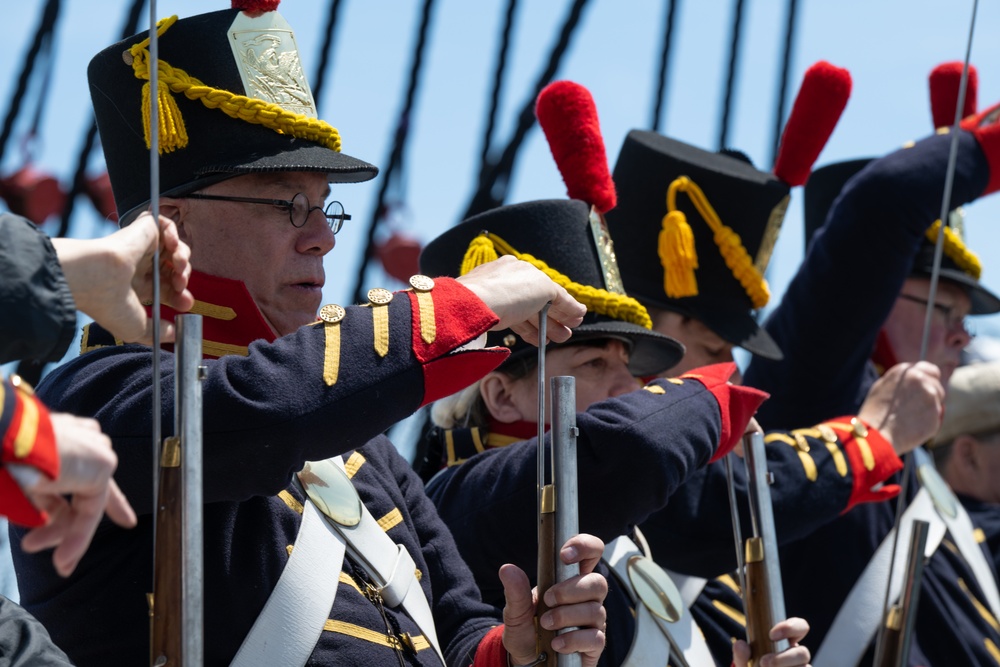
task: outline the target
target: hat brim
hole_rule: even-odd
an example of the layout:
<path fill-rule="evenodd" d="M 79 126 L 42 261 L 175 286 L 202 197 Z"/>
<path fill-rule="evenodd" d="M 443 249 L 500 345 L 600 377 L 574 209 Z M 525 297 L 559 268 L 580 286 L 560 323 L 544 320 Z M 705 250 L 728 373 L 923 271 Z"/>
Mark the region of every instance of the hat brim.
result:
<path fill-rule="evenodd" d="M 572 337 L 564 343 L 549 343 L 547 349 L 551 350 L 585 341 L 599 339 L 616 339 L 628 343 L 630 349 L 628 369 L 634 377 L 651 377 L 662 373 L 677 365 L 684 356 L 685 350 L 682 344 L 670 337 L 631 323 L 613 320 L 605 320 L 582 324 L 572 330 Z M 537 349 L 519 340 L 513 348 L 508 361 L 537 353 Z"/>
<path fill-rule="evenodd" d="M 946 268 L 940 268 L 939 277 L 967 288 L 971 303 L 970 315 L 982 315 L 1000 312 L 1000 298 L 987 289 L 976 280 L 961 270 Z M 930 278 L 932 271 L 921 268 L 915 268 L 913 273 Z"/>
<path fill-rule="evenodd" d="M 374 165 L 346 154 L 334 151 L 319 145 L 301 141 L 301 145 L 267 154 L 255 154 L 252 159 L 211 164 L 198 168 L 194 179 L 163 193 L 164 196 L 178 196 L 196 191 L 207 186 L 242 175 L 281 172 L 325 172 L 329 183 L 361 183 L 375 178 L 379 170 Z M 149 206 L 150 202 L 146 201 L 121 215 L 121 226 L 125 226 Z"/>

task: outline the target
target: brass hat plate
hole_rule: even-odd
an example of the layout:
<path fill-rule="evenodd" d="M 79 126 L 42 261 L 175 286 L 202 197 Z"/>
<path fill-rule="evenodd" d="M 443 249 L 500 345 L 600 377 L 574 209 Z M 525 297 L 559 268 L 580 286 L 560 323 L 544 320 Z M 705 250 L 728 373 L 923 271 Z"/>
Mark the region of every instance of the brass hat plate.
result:
<path fill-rule="evenodd" d="M 338 524 L 347 527 L 357 526 L 360 522 L 362 515 L 362 505 L 361 500 L 350 479 L 344 471 L 330 459 L 312 462 L 307 462 L 304 467 L 297 475 L 308 497 L 322 513 Z"/>
<path fill-rule="evenodd" d="M 922 485 L 927 491 L 938 510 L 953 518 L 957 517 L 957 506 L 958 500 L 950 488 L 937 471 L 931 464 L 925 463 L 917 467 L 917 475 Z"/>
<path fill-rule="evenodd" d="M 664 570 L 651 559 L 643 556 L 632 556 L 627 563 L 627 570 L 630 582 L 638 597 L 650 612 L 656 616 L 668 622 L 673 623 L 679 620 L 682 614 L 683 603 L 679 590 Z"/>

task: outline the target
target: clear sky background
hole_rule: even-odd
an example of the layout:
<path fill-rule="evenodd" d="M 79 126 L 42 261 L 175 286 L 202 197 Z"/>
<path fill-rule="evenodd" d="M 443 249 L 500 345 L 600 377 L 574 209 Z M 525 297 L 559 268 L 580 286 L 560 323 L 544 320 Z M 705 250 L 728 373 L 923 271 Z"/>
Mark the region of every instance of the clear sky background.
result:
<path fill-rule="evenodd" d="M 817 164 L 885 153 L 932 132 L 926 77 L 935 64 L 964 58 L 973 0 L 800 0 L 787 110 L 807 67 L 821 58 L 851 70 L 854 86 L 851 102 Z M 433 15 L 421 86 L 412 118 L 405 167 L 405 195 L 391 228 L 426 241 L 459 220 L 473 191 L 505 2 L 501 0 L 437 0 Z M 415 0 L 344 0 L 319 107 L 321 116 L 341 131 L 344 152 L 385 166 L 407 81 L 422 3 Z M 594 93 L 611 165 L 627 131 L 650 128 L 667 2 L 663 0 L 591 0 L 556 78 L 578 81 Z M 85 70 L 91 55 L 116 40 L 130 0 L 65 0 L 57 28 L 56 59 L 33 163 L 69 182 L 90 116 Z M 668 87 L 660 131 L 706 149 L 716 149 L 735 0 L 680 0 Z M 786 0 L 745 0 L 744 28 L 728 144 L 747 153 L 758 167 L 768 168 L 786 18 Z M 532 0 L 519 3 L 494 142 L 506 144 L 518 113 L 546 61 L 571 3 L 567 0 Z M 365 184 L 337 186 L 335 193 L 354 217 L 339 235 L 337 247 L 327 260 L 326 302 L 349 303 L 363 238 L 380 184 L 378 179 Z M 566 191 L 537 126 L 523 144 L 507 203 L 564 196 Z M 21 64 L 45 1 L 23 0 L 4 4 L 5 56 L 0 62 L 0 113 L 6 113 Z M 980 72 L 980 109 L 1000 99 L 1000 53 L 1000 4 L 981 2 L 971 55 Z M 967 242 L 984 260 L 984 283 L 1000 290 L 1000 196 L 968 206 Z M 307 74 L 313 77 L 329 5 L 326 0 L 283 0 L 280 10 L 295 30 Z M 769 272 L 774 305 L 803 256 L 801 189 L 796 189 Z M 99 236 L 114 231 L 81 199 L 71 232 L 77 236 Z M 159 0 L 156 14 L 184 16 L 229 6 L 208 0 Z M 24 164 L 17 131 L 0 167 L 4 175 Z M 1000 334 L 1000 318 L 979 318 L 978 333 Z M 378 270 L 369 273 L 365 286 L 397 286 Z M 29 121 L 36 96 L 29 93 L 20 128 Z M 97 150 L 90 166 L 99 172 L 104 157 Z M 851 304 L 830 304 L 838 315 Z"/>

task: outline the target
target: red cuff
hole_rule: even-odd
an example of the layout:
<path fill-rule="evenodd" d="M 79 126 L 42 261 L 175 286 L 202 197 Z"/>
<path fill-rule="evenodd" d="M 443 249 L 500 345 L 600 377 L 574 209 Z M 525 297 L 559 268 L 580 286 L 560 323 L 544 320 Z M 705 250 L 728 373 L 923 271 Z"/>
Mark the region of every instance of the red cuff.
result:
<path fill-rule="evenodd" d="M 433 290 L 425 293 L 433 297 L 434 332 L 433 342 L 427 343 L 422 336 L 421 325 L 421 314 L 417 294 L 413 292 L 408 293 L 411 302 L 412 340 L 413 352 L 421 364 L 436 359 L 469 342 L 490 329 L 500 321 L 497 315 L 472 292 L 452 278 L 435 278 Z"/>
<path fill-rule="evenodd" d="M 694 369 L 680 377 L 694 379 L 702 383 L 713 395 L 719 404 L 721 420 L 721 429 L 718 447 L 709 462 L 717 461 L 730 452 L 741 439 L 749 422 L 761 404 L 769 397 L 768 393 L 751 387 L 729 384 L 729 380 L 736 371 L 736 363 L 728 362 Z"/>
<path fill-rule="evenodd" d="M 3 413 L 0 417 L 0 462 L 28 465 L 37 469 L 51 479 L 55 479 L 59 473 L 59 461 L 54 432 L 48 410 L 29 389 L 20 388 L 15 389 L 9 381 L 4 388 L 14 396 L 12 401 L 8 395 L 4 400 Z"/>
<path fill-rule="evenodd" d="M 447 355 L 441 358 L 423 364 L 422 368 L 424 377 L 424 395 L 421 407 L 462 390 L 476 382 L 495 369 L 506 360 L 511 352 L 505 348 L 489 348 L 489 349 L 465 351 Z"/>
<path fill-rule="evenodd" d="M 499 625 L 491 629 L 484 637 L 478 646 L 474 660 L 472 667 L 507 667 L 507 652 L 503 644 L 503 637 L 504 625 Z"/>
<path fill-rule="evenodd" d="M 858 435 L 858 430 L 853 426 L 851 417 L 841 417 L 824 423 L 836 432 L 847 457 L 852 473 L 853 480 L 851 496 L 843 513 L 862 503 L 885 501 L 895 497 L 901 491 L 897 484 L 882 485 L 885 481 L 903 468 L 903 463 L 894 450 L 891 444 L 876 430 L 861 422 L 864 426 L 860 433 L 868 432 L 862 437 Z"/>
<path fill-rule="evenodd" d="M 25 495 L 18 483 L 6 469 L 0 468 L 0 514 L 6 516 L 11 523 L 30 528 L 45 525 L 48 519 L 47 514 L 37 509 Z"/>
<path fill-rule="evenodd" d="M 1000 190 L 1000 125 L 997 121 L 1000 110 L 1000 102 L 988 109 L 964 119 L 961 123 L 962 129 L 972 132 L 983 151 L 987 159 L 990 170 L 990 177 L 987 185 L 981 196 Z"/>

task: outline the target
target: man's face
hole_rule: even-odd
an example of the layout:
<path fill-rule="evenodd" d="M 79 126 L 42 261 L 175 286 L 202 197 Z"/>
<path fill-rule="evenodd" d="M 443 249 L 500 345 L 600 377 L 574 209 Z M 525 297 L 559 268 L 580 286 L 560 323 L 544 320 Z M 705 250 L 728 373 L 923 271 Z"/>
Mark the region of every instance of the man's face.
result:
<path fill-rule="evenodd" d="M 961 350 L 972 340 L 964 326 L 964 320 L 971 308 L 971 302 L 964 287 L 947 281 L 939 281 L 935 298 L 927 349 L 926 360 L 940 367 L 942 384 L 946 385 L 952 373 L 959 364 Z M 921 278 L 907 278 L 898 298 L 883 327 L 897 362 L 915 362 L 919 360 L 930 285 L 929 280 Z"/>
<path fill-rule="evenodd" d="M 192 265 L 196 270 L 216 276 L 243 281 L 267 322 L 278 335 L 286 335 L 315 320 L 325 279 L 323 257 L 335 246 L 335 238 L 321 211 L 312 211 L 302 228 L 293 227 L 286 208 L 262 204 L 225 201 L 164 198 L 180 211 L 179 227 L 183 239 L 190 245 Z M 290 200 L 298 193 L 305 194 L 311 206 L 323 207 L 330 191 L 325 173 L 281 172 L 240 176 L 207 187 L 199 191 L 204 194 Z"/>
<path fill-rule="evenodd" d="M 580 413 L 597 402 L 638 389 L 640 385 L 638 380 L 632 376 L 627 367 L 628 355 L 626 345 L 618 340 L 609 340 L 604 346 L 572 345 L 552 349 L 545 354 L 546 377 L 563 376 L 573 376 L 576 380 L 576 408 Z M 534 422 L 537 415 L 537 373 L 533 373 L 514 382 L 512 386 L 512 400 L 524 420 Z"/>
<path fill-rule="evenodd" d="M 686 350 L 684 356 L 677 365 L 660 374 L 663 377 L 676 377 L 696 368 L 708 365 L 733 361 L 732 351 L 734 346 L 717 335 L 700 321 L 673 311 L 655 310 L 653 329 L 682 343 Z"/>

